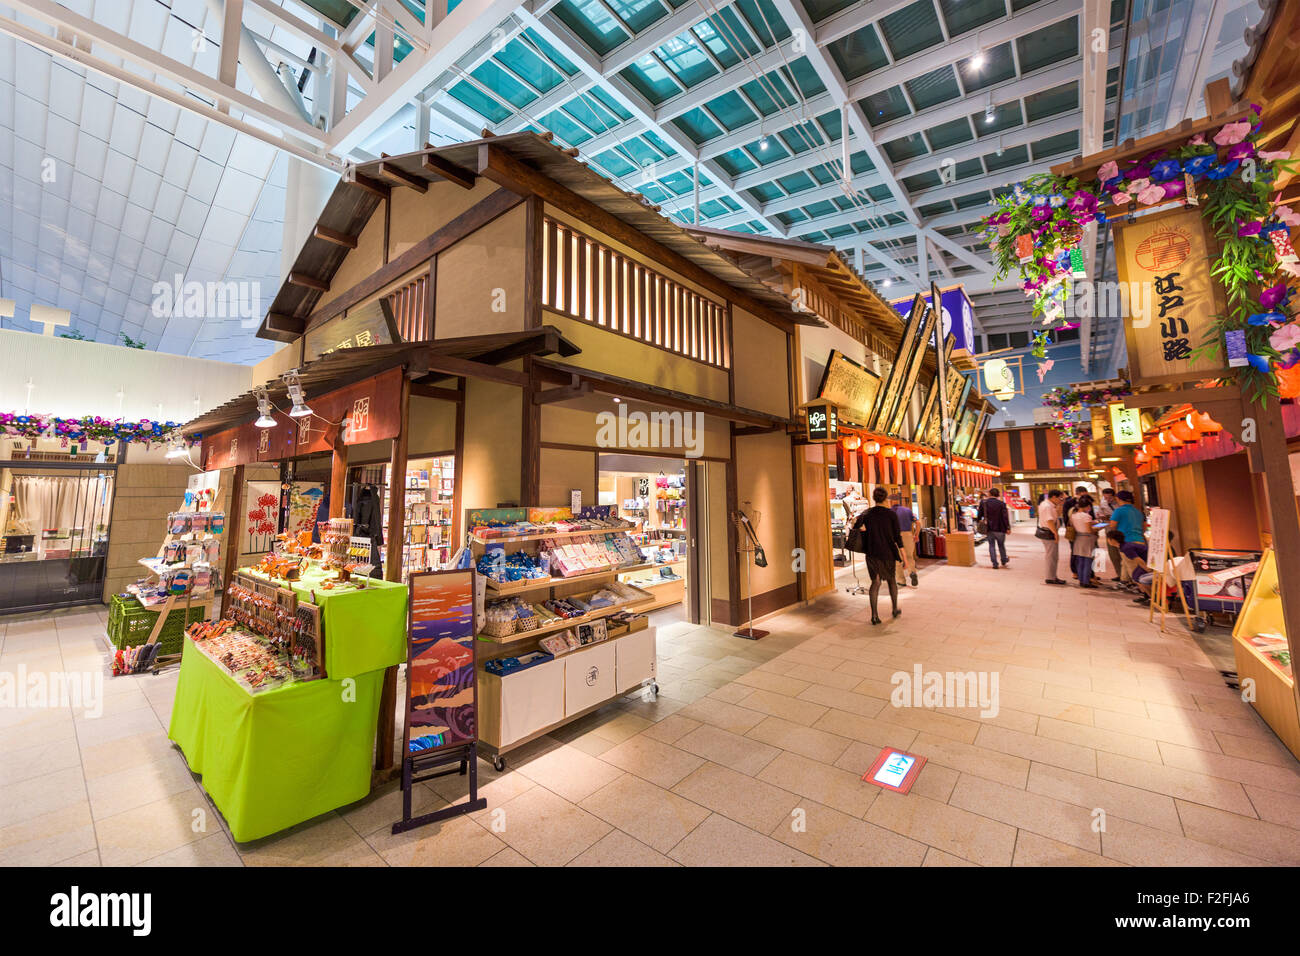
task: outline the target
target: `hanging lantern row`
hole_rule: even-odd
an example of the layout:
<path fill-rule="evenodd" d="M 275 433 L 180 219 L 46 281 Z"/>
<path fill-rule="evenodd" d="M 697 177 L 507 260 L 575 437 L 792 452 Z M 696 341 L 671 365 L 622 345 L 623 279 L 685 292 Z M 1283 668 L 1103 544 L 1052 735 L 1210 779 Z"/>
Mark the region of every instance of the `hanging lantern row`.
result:
<path fill-rule="evenodd" d="M 1182 417 L 1163 426 L 1153 433 L 1135 454 L 1135 462 L 1139 465 L 1151 463 L 1161 456 L 1183 447 L 1195 444 L 1205 436 L 1215 434 L 1222 431 L 1222 426 L 1207 414 L 1193 410 Z"/>
<path fill-rule="evenodd" d="M 839 442 L 842 449 L 847 452 L 860 451 L 869 456 L 879 455 L 886 459 L 893 459 L 899 462 L 910 462 L 916 465 L 928 467 L 940 467 L 944 464 L 942 456 L 923 450 L 892 444 L 850 433 L 841 436 Z M 965 475 L 986 478 L 998 475 L 999 471 L 992 467 L 958 460 L 954 460 L 953 469 Z"/>

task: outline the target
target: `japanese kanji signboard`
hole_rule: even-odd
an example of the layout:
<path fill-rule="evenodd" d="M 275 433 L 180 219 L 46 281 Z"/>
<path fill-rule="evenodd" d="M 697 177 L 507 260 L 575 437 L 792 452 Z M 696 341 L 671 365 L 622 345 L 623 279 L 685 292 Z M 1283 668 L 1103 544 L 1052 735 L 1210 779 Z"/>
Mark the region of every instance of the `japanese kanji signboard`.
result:
<path fill-rule="evenodd" d="M 1135 223 L 1114 222 L 1119 283 L 1128 293 L 1129 309 L 1124 318 L 1131 380 L 1135 386 L 1200 380 L 1226 374 L 1226 361 L 1223 349 L 1193 361 L 1193 354 L 1204 342 L 1215 317 L 1226 312 L 1222 290 L 1210 273 L 1212 256 L 1217 253 L 1217 241 L 1208 230 L 1199 209 L 1191 207 L 1139 218 Z"/>

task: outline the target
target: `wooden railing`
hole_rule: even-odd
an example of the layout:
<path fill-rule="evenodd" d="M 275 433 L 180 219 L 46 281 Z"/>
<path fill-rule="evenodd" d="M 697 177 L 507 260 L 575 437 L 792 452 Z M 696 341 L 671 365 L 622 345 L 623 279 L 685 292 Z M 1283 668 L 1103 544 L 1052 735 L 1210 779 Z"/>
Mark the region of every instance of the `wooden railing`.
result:
<path fill-rule="evenodd" d="M 397 331 L 401 341 L 409 342 L 426 341 L 432 338 L 432 330 L 429 326 L 427 304 L 426 299 L 429 293 L 428 273 L 423 273 L 387 296 L 397 327 Z"/>
<path fill-rule="evenodd" d="M 726 307 L 704 296 L 552 218 L 544 221 L 542 303 L 549 309 L 706 364 L 726 369 L 731 360 Z"/>

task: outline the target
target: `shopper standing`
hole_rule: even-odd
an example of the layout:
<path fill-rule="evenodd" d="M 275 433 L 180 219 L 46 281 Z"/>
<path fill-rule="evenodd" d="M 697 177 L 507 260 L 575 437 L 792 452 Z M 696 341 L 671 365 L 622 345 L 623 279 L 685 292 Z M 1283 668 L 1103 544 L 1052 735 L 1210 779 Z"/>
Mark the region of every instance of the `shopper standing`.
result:
<path fill-rule="evenodd" d="M 1118 492 L 1119 506 L 1115 508 L 1111 515 L 1108 530 L 1118 530 L 1124 535 L 1125 543 L 1147 543 L 1144 532 L 1145 522 L 1143 514 L 1134 504 L 1134 496 L 1132 491 L 1125 490 Z"/>
<path fill-rule="evenodd" d="M 873 625 L 882 623 L 878 613 L 878 596 L 882 580 L 887 582 L 891 598 L 892 616 L 897 617 L 902 613 L 898 605 L 898 586 L 896 578 L 896 566 L 899 562 L 902 542 L 898 518 L 894 511 L 884 505 L 888 495 L 884 487 L 877 487 L 873 492 L 874 506 L 860 514 L 854 524 L 854 530 L 861 530 L 864 538 L 864 555 L 871 582 L 869 594 Z"/>
<path fill-rule="evenodd" d="M 1086 492 L 1076 499 L 1075 507 L 1069 518 L 1070 526 L 1075 533 L 1072 548 L 1072 562 L 1074 571 L 1082 589 L 1097 589 L 1097 585 L 1091 583 L 1093 553 L 1097 545 L 1098 535 L 1094 526 L 1095 520 L 1091 498 Z"/>
<path fill-rule="evenodd" d="M 915 587 L 919 584 L 915 553 L 915 527 L 918 522 L 916 515 L 900 496 L 897 504 L 892 509 L 898 520 L 902 545 L 901 550 L 902 558 L 897 567 L 897 582 L 900 587 L 906 586 L 905 574 L 910 575 L 911 586 Z"/>
<path fill-rule="evenodd" d="M 1114 510 L 1121 504 L 1113 487 L 1107 487 L 1101 491 L 1101 500 L 1095 505 L 1095 511 L 1098 521 L 1111 521 Z M 1122 554 L 1114 542 L 1108 536 L 1105 543 L 1114 573 L 1112 580 L 1116 582 L 1123 582 L 1122 561 Z"/>
<path fill-rule="evenodd" d="M 1045 583 L 1053 585 L 1064 585 L 1068 583 L 1058 577 L 1060 510 L 1064 493 L 1059 490 L 1053 490 L 1048 492 L 1038 507 L 1036 536 L 1041 540 L 1044 547 L 1046 576 Z"/>
<path fill-rule="evenodd" d="M 1001 491 L 997 487 L 990 489 L 989 496 L 981 502 L 982 516 L 986 526 L 986 532 L 992 568 L 1007 567 L 1008 559 L 1005 543 L 1006 535 L 1011 529 L 1009 514 L 1006 504 L 1001 498 Z M 999 551 L 1002 565 L 999 565 Z"/>

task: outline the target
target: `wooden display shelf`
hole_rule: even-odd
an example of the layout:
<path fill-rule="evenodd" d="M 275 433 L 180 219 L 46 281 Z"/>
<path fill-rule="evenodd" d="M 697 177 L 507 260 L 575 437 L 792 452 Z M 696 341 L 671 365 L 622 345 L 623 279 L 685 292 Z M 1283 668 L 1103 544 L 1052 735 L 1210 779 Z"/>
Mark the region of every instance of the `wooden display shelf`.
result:
<path fill-rule="evenodd" d="M 488 590 L 501 595 L 507 595 L 548 588 L 559 585 L 615 575 L 620 573 L 620 568 L 612 567 L 608 569 L 564 577 L 553 577 L 530 579 L 525 579 L 520 581 L 499 583 L 489 578 L 487 582 Z"/>
<path fill-rule="evenodd" d="M 595 529 L 569 532 L 560 532 L 502 537 L 481 537 L 477 535 L 470 535 L 471 542 L 482 545 L 497 544 L 521 543 L 553 539 L 567 539 L 587 535 L 602 535 L 622 533 L 634 533 L 639 529 L 634 525 L 626 528 Z"/>
<path fill-rule="evenodd" d="M 508 645 L 518 643 L 608 617 L 621 612 L 633 612 L 638 613 L 649 608 L 654 602 L 654 596 L 643 591 L 645 597 L 637 601 L 594 610 L 580 617 L 565 619 L 524 631 L 518 631 L 511 635 L 503 637 L 496 637 L 481 633 L 477 636 L 479 640 L 500 645 Z M 635 585 L 629 585 L 639 591 L 643 590 Z"/>

